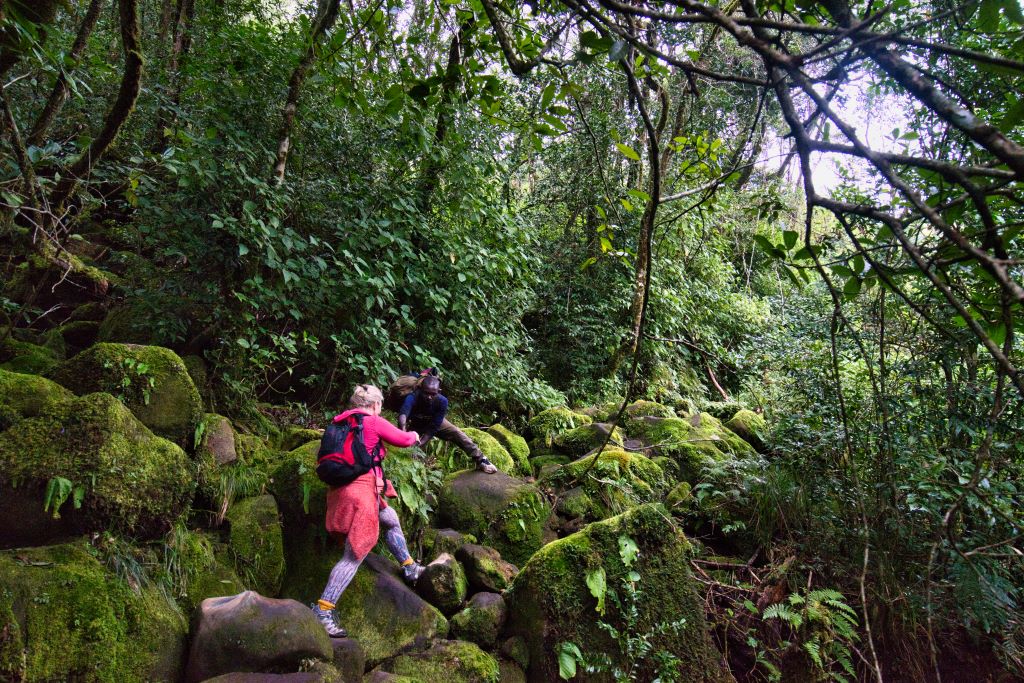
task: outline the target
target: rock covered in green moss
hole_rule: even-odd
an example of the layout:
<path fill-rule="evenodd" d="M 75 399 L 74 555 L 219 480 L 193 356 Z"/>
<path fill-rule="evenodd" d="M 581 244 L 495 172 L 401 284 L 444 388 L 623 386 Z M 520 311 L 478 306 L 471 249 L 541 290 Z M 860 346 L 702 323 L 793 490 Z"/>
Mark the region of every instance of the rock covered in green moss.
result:
<path fill-rule="evenodd" d="M 499 667 L 497 661 L 474 644 L 467 642 L 454 640 L 437 642 L 429 649 L 422 652 L 401 655 L 382 665 L 381 669 L 402 676 L 407 676 L 427 682 L 435 683 L 499 683 Z"/>
<path fill-rule="evenodd" d="M 691 489 L 690 483 L 683 481 L 674 486 L 665 497 L 665 505 L 670 511 L 684 510 L 689 506 L 692 500 Z"/>
<path fill-rule="evenodd" d="M 500 442 L 488 433 L 478 429 L 467 427 L 462 429 L 465 434 L 477 444 L 483 454 L 487 458 L 502 472 L 514 476 L 520 473 L 516 462 Z"/>
<path fill-rule="evenodd" d="M 190 501 L 194 485 L 194 470 L 188 457 L 177 445 L 153 435 L 125 406 L 108 394 L 91 394 L 66 400 L 43 410 L 39 416 L 22 420 L 0 435 L 0 491 L 6 492 L 15 487 L 32 501 L 31 507 L 15 518 L 0 519 L 0 527 L 13 538 L 20 535 L 30 516 L 43 515 L 45 493 L 50 480 L 62 479 L 68 481 L 67 501 L 58 510 L 76 530 L 83 531 L 113 530 L 140 536 L 154 536 L 164 533 Z M 82 508 L 73 509 L 76 496 Z M 25 539 L 29 543 L 45 542 L 40 539 Z"/>
<path fill-rule="evenodd" d="M 465 608 L 450 619 L 452 634 L 457 639 L 470 641 L 488 649 L 492 649 L 496 646 L 498 636 L 504 626 L 507 616 L 507 607 L 504 600 L 500 594 L 489 592 L 482 592 L 474 594 Z"/>
<path fill-rule="evenodd" d="M 448 617 L 460 609 L 465 601 L 468 590 L 468 584 L 464 570 L 459 562 L 451 554 L 443 553 L 424 568 L 423 573 L 416 583 L 416 592 L 428 602 L 436 607 Z"/>
<path fill-rule="evenodd" d="M 729 420 L 738 412 L 743 409 L 742 405 L 734 401 L 710 401 L 700 404 L 701 411 L 707 413 L 720 420 Z"/>
<path fill-rule="evenodd" d="M 99 324 L 94 321 L 80 320 L 66 323 L 57 328 L 54 333 L 60 336 L 68 353 L 75 353 L 94 344 L 97 340 Z"/>
<path fill-rule="evenodd" d="M 52 379 L 78 394 L 105 392 L 121 398 L 137 417 L 155 433 L 173 441 L 185 448 L 191 448 L 195 433 L 203 415 L 202 401 L 181 359 L 172 351 L 163 347 L 102 343 L 87 349 L 57 367 L 52 373 Z"/>
<path fill-rule="evenodd" d="M 94 556 L 92 548 L 83 541 L 71 544 L 0 552 L 0 680 L 21 681 L 174 681 L 180 678 L 188 630 L 186 619 L 155 587 L 131 587 L 122 579 L 108 572 Z"/>
<path fill-rule="evenodd" d="M 475 536 L 483 543 L 499 550 L 503 556 L 515 563 L 523 562 L 542 545 L 543 524 L 551 510 L 535 486 L 510 477 L 503 473 L 487 474 L 475 471 L 463 471 L 447 476 L 439 493 L 438 516 L 442 523 Z"/>
<path fill-rule="evenodd" d="M 197 683 L 222 674 L 233 672 L 278 670 L 297 671 L 304 660 L 312 658 L 330 662 L 333 653 L 327 633 L 308 607 L 295 601 L 270 599 L 247 590 L 239 595 L 203 600 L 196 618 L 185 675 L 187 683 Z"/>
<path fill-rule="evenodd" d="M 560 454 L 550 454 L 548 455 L 542 455 L 531 458 L 530 462 L 535 474 L 538 478 L 542 478 L 546 473 L 572 460 L 569 456 Z"/>
<path fill-rule="evenodd" d="M 726 427 L 746 441 L 758 451 L 763 451 L 765 445 L 763 439 L 766 429 L 766 423 L 764 417 L 752 411 L 745 409 L 741 409 L 725 423 Z"/>
<path fill-rule="evenodd" d="M 478 540 L 474 536 L 451 529 L 440 529 L 428 527 L 423 530 L 421 539 L 424 557 L 432 559 L 444 553 L 455 554 L 462 545 L 469 543 L 474 543 Z"/>
<path fill-rule="evenodd" d="M 499 424 L 494 424 L 486 431 L 504 447 L 516 463 L 521 474 L 532 475 L 532 468 L 530 464 L 530 449 L 524 438 Z"/>
<path fill-rule="evenodd" d="M 579 457 L 603 445 L 607 439 L 608 448 L 623 448 L 624 438 L 622 430 L 616 426 L 613 431 L 612 425 L 605 423 L 591 423 L 560 433 L 554 440 L 554 445 L 557 450 L 573 457 Z M 612 436 L 608 439 L 610 431 Z"/>
<path fill-rule="evenodd" d="M 39 376 L 12 372 L 0 369 L 0 420 L 4 414 L 9 415 L 8 423 L 0 422 L 0 431 L 9 427 L 14 421 L 37 416 L 47 409 L 74 397 L 72 393 L 58 384 Z"/>
<path fill-rule="evenodd" d="M 432 639 L 447 636 L 449 625 L 443 614 L 408 588 L 400 577 L 397 564 L 390 563 L 371 553 L 361 565 L 354 578 L 337 602 L 336 619 L 364 649 L 368 666 L 375 666 L 403 651 L 426 647 Z M 321 588 L 326 584 L 328 573 L 323 573 Z"/>
<path fill-rule="evenodd" d="M 688 564 L 693 551 L 688 540 L 659 505 L 640 506 L 610 519 L 588 525 L 579 532 L 553 542 L 541 549 L 522 569 L 505 597 L 510 610 L 506 633 L 524 638 L 530 653 L 530 681 L 558 680 L 558 647 L 563 643 L 573 643 L 588 655 L 606 654 L 614 665 L 625 667 L 628 657 L 597 622 L 602 621 L 620 629 L 631 627 L 647 634 L 652 650 L 633 669 L 639 680 L 651 680 L 656 676 L 655 661 L 670 656 L 678 659 L 678 681 L 728 681 L 719 664 L 721 657 L 710 640 L 697 585 Z M 603 602 L 603 614 L 598 612 L 599 603 L 591 587 L 602 585 L 617 592 L 624 605 L 635 607 L 635 620 L 628 616 L 632 609 L 621 609 L 607 597 Z M 635 602 L 629 600 L 625 589 L 631 582 L 638 590 Z"/>
<path fill-rule="evenodd" d="M 109 309 L 97 330 L 97 339 L 102 342 L 125 343 L 150 345 L 159 342 L 159 336 L 151 323 L 151 313 L 137 304 L 123 304 Z"/>
<path fill-rule="evenodd" d="M 203 416 L 200 441 L 196 446 L 196 453 L 198 457 L 210 456 L 219 467 L 235 461 L 238 456 L 235 443 L 235 433 L 230 421 L 226 418 L 216 414 L 208 413 Z"/>
<path fill-rule="evenodd" d="M 61 360 L 51 349 L 29 342 L 8 337 L 0 347 L 0 369 L 10 372 L 37 375 L 45 374 L 57 366 Z"/>
<path fill-rule="evenodd" d="M 284 428 L 281 433 L 279 450 L 287 451 L 291 451 L 305 444 L 316 441 L 320 441 L 323 435 L 323 429 L 313 429 L 292 425 Z"/>
<path fill-rule="evenodd" d="M 213 534 L 190 530 L 183 525 L 178 525 L 164 539 L 164 557 L 173 557 L 173 561 L 165 562 L 158 577 L 186 615 L 191 615 L 205 598 L 233 595 L 242 592 L 246 589 L 232 569 L 225 566 L 218 558 L 218 552 L 222 545 Z"/>
<path fill-rule="evenodd" d="M 668 485 L 661 467 L 643 455 L 616 449 L 596 454 L 586 456 L 561 467 L 544 480 L 557 487 L 571 485 L 577 486 L 566 493 L 560 504 L 560 511 L 569 518 L 582 517 L 591 522 L 605 518 L 641 504 L 658 500 Z"/>
<path fill-rule="evenodd" d="M 676 417 L 676 413 L 671 407 L 651 401 L 639 400 L 625 407 L 625 416 L 630 419 L 635 419 L 643 417 L 661 417 L 665 418 Z"/>
<path fill-rule="evenodd" d="M 719 420 L 706 413 L 699 413 L 687 418 L 643 418 L 634 423 L 636 429 L 647 443 L 651 445 L 653 453 L 670 457 L 677 461 L 681 478 L 690 481 L 695 480 L 706 465 L 731 457 L 742 457 L 754 454 L 753 448 L 735 434 L 723 426 Z"/>
<path fill-rule="evenodd" d="M 351 638 L 332 638 L 331 642 L 333 651 L 332 664 L 338 671 L 340 675 L 340 681 L 335 680 L 330 683 L 347 683 L 361 681 L 365 668 L 366 655 L 361 645 L 355 640 Z"/>
<path fill-rule="evenodd" d="M 279 592 L 285 568 L 282 533 L 277 504 L 273 496 L 264 495 L 238 501 L 227 511 L 227 519 L 230 523 L 230 536 L 229 545 L 237 573 L 249 586 L 264 595 L 273 596 Z"/>
<path fill-rule="evenodd" d="M 558 407 L 545 410 L 539 413 L 528 422 L 528 430 L 532 440 L 549 448 L 556 436 L 562 432 L 592 423 L 594 419 L 589 416 L 574 412 L 566 407 Z"/>
<path fill-rule="evenodd" d="M 26 261 L 17 267 L 5 293 L 12 300 L 21 303 L 31 301 L 35 306 L 46 309 L 56 306 L 62 307 L 78 303 L 101 300 L 107 296 L 112 285 L 118 283 L 118 278 L 112 274 L 88 265 L 78 257 L 64 252 L 57 254 L 50 246 L 45 254 L 32 253 Z"/>
<path fill-rule="evenodd" d="M 456 557 L 465 569 L 468 581 L 476 591 L 500 592 L 509 586 L 518 572 L 518 567 L 502 559 L 500 553 L 493 548 L 474 544 L 464 544 L 456 553 Z"/>

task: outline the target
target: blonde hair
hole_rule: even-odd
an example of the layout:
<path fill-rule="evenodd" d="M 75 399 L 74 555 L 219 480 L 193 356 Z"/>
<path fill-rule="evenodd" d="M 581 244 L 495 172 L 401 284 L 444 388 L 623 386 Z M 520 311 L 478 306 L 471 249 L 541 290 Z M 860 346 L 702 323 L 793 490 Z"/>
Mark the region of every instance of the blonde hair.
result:
<path fill-rule="evenodd" d="M 349 400 L 349 404 L 351 408 L 370 408 L 374 404 L 379 403 L 383 403 L 383 394 L 379 388 L 370 384 L 358 384 L 355 388 Z"/>

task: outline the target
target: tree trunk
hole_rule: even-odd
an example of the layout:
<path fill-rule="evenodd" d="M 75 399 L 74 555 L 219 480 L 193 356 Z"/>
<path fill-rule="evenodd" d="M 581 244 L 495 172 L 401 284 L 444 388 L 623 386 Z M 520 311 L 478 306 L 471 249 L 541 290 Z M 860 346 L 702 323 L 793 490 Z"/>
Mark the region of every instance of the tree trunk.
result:
<path fill-rule="evenodd" d="M 340 0 L 325 0 L 326 4 L 322 5 L 310 36 L 308 45 L 299 63 L 293 71 L 289 83 L 289 89 L 282 115 L 282 126 L 280 131 L 277 155 L 273 170 L 273 174 L 277 184 L 282 184 L 284 180 L 289 152 L 291 147 L 291 137 L 302 85 L 315 60 L 317 47 L 321 38 L 334 24 L 338 16 Z"/>
<path fill-rule="evenodd" d="M 35 123 L 27 139 L 27 145 L 40 146 L 49 127 L 67 100 L 69 92 L 68 83 L 68 71 L 76 67 L 87 44 L 88 39 L 96 25 L 101 12 L 103 0 L 91 0 L 85 16 L 80 26 L 74 43 L 67 57 L 67 65 L 61 69 L 45 106 Z"/>

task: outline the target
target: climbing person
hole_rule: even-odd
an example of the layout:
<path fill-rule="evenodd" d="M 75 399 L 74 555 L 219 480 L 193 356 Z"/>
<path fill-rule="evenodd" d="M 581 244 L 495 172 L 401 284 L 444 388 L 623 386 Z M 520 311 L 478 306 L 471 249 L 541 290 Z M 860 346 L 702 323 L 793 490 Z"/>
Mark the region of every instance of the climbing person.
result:
<path fill-rule="evenodd" d="M 415 389 L 406 397 L 398 412 L 398 425 L 401 430 L 413 429 L 419 433 L 418 446 L 422 448 L 435 436 L 439 439 L 453 443 L 465 452 L 475 463 L 477 470 L 490 474 L 496 473 L 497 469 L 482 453 L 480 449 L 470 437 L 446 419 L 449 403 L 446 397 L 440 393 L 440 380 L 436 375 L 426 374 L 419 380 Z"/>
<path fill-rule="evenodd" d="M 331 537 L 337 540 L 343 551 L 342 558 L 333 568 L 321 597 L 312 609 L 331 637 L 347 637 L 347 632 L 334 621 L 333 611 L 340 596 L 351 581 L 364 558 L 376 544 L 383 526 L 387 548 L 401 565 L 403 576 L 407 583 L 414 584 L 424 570 L 411 556 L 396 512 L 385 500 L 397 496 L 392 483 L 384 477 L 381 463 L 386 455 L 385 443 L 400 447 L 413 446 L 420 438 L 417 432 L 398 429 L 380 415 L 384 398 L 377 386 L 363 384 L 356 386 L 349 402 L 349 409 L 336 416 L 332 422 L 336 425 L 349 425 L 351 433 L 341 452 L 318 457 L 319 463 L 334 458 L 335 462 L 352 462 L 357 449 L 350 440 L 360 435 L 365 451 L 358 449 L 364 455 L 369 454 L 372 467 L 349 482 L 329 489 L 327 496 L 326 528 Z"/>

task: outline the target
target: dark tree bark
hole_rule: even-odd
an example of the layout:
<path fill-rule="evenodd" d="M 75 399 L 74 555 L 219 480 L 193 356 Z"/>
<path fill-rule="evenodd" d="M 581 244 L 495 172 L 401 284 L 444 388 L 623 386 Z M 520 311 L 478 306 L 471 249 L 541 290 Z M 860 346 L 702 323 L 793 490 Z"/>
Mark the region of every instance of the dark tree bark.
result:
<path fill-rule="evenodd" d="M 40 145 L 43 141 L 48 129 L 68 98 L 69 93 L 68 80 L 68 70 L 76 67 L 85 49 L 88 39 L 96 25 L 102 9 L 103 0 L 91 0 L 85 16 L 80 26 L 74 43 L 67 57 L 67 64 L 59 73 L 46 104 L 32 128 L 27 140 L 28 145 Z"/>

